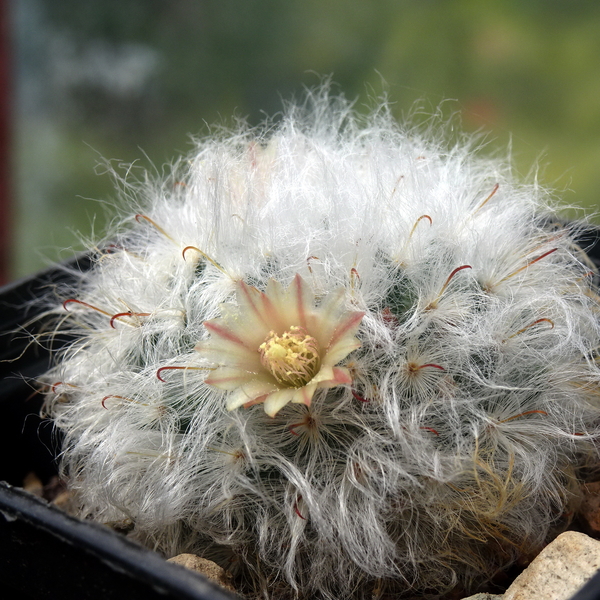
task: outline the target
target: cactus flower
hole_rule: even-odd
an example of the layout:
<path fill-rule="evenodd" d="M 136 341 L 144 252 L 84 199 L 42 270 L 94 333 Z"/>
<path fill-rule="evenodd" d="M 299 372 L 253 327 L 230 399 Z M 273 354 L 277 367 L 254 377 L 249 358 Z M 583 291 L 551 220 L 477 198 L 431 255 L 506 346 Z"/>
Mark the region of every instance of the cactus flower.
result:
<path fill-rule="evenodd" d="M 219 365 L 204 382 L 210 385 L 230 392 L 226 402 L 228 410 L 263 402 L 265 412 L 272 417 L 289 402 L 310 406 L 313 395 L 318 388 L 329 388 L 351 383 L 352 379 L 347 368 L 335 366 L 361 345 L 354 335 L 365 313 L 343 311 L 344 288 L 333 291 L 318 308 L 314 308 L 314 300 L 307 285 L 297 274 L 289 288 L 284 291 L 278 282 L 271 279 L 264 293 L 240 281 L 237 286 L 237 307 L 230 305 L 224 307 L 225 316 L 203 323 L 212 336 L 209 341 L 199 343 L 195 349 Z"/>

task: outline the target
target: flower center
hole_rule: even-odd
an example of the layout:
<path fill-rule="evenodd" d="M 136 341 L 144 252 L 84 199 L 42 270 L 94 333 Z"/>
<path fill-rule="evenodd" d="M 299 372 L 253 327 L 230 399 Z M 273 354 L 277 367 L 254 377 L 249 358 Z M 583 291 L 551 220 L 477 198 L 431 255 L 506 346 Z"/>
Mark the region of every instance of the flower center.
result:
<path fill-rule="evenodd" d="M 320 358 L 317 340 L 300 327 L 293 326 L 281 335 L 277 335 L 274 331 L 271 331 L 259 348 L 262 364 L 274 377 L 279 384 L 289 387 L 299 388 L 305 385 L 318 373 L 320 366 Z"/>

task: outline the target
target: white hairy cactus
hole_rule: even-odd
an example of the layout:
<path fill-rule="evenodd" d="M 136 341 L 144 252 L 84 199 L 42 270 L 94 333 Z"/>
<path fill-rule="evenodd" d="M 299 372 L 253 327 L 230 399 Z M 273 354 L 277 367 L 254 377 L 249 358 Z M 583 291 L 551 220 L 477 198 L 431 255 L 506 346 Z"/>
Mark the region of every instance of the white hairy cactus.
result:
<path fill-rule="evenodd" d="M 130 521 L 134 536 L 169 556 L 183 551 L 219 557 L 239 578 L 240 589 L 251 598 L 375 598 L 408 592 L 441 593 L 458 585 L 469 590 L 521 556 L 539 550 L 568 519 L 576 500 L 578 470 L 595 456 L 600 412 L 597 358 L 600 336 L 592 269 L 574 240 L 576 230 L 560 225 L 541 187 L 515 183 L 507 161 L 484 159 L 469 139 L 449 146 L 432 131 L 398 126 L 382 104 L 370 117 L 358 117 L 345 102 L 319 90 L 302 108 L 289 108 L 279 124 L 256 129 L 244 128 L 198 141 L 194 154 L 163 180 L 126 183 L 137 206 L 110 237 L 74 290 L 65 293 L 57 330 L 77 336 L 44 379 L 48 386 L 46 409 L 64 435 L 62 468 L 81 505 L 81 515 L 105 522 Z"/>

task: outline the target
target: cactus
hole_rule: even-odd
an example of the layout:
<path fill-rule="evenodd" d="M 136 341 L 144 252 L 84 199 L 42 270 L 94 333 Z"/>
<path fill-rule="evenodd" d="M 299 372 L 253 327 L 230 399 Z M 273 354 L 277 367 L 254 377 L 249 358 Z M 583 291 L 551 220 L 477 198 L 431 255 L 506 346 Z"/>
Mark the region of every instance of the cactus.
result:
<path fill-rule="evenodd" d="M 55 309 L 58 321 L 53 335 L 74 334 L 74 340 L 44 377 L 48 392 L 45 408 L 64 435 L 61 467 L 85 517 L 108 523 L 130 522 L 133 537 L 169 556 L 186 551 L 214 557 L 236 574 L 240 589 L 249 598 L 376 598 L 409 593 L 441 594 L 457 586 L 471 590 L 517 559 L 537 551 L 568 523 L 577 503 L 580 472 L 597 454 L 600 373 L 596 363 L 600 338 L 593 268 L 575 240 L 581 226 L 561 224 L 547 190 L 514 181 L 509 161 L 483 157 L 475 140 L 466 137 L 451 145 L 434 129 L 397 125 L 384 102 L 367 117 L 358 116 L 346 102 L 319 89 L 301 107 L 290 106 L 278 124 L 237 130 L 198 141 L 194 154 L 161 179 L 124 182 L 139 214 L 126 216 L 97 252 L 93 266 Z"/>

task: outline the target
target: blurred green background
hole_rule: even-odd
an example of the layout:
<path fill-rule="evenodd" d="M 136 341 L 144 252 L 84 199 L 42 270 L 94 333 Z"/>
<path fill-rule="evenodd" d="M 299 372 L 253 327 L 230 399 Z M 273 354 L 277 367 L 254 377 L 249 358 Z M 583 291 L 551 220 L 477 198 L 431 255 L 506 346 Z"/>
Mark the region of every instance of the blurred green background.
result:
<path fill-rule="evenodd" d="M 593 212 L 598 206 L 600 186 L 600 4 L 599 0 L 27 0 L 11 0 L 15 67 L 14 188 L 17 201 L 13 277 L 28 274 L 82 246 L 79 237 L 100 234 L 110 216 L 110 203 L 117 197 L 110 177 L 97 167 L 103 157 L 160 171 L 173 158 L 192 149 L 189 135 L 207 133 L 209 123 L 230 123 L 234 113 L 256 123 L 281 109 L 281 98 L 301 97 L 303 86 L 316 86 L 324 75 L 331 75 L 340 92 L 361 104 L 385 90 L 399 118 L 418 102 L 430 112 L 442 104 L 444 113 L 458 113 L 464 130 L 487 130 L 490 153 L 511 144 L 517 174 L 530 177 L 540 163 L 539 181 L 555 189 L 565 203 L 583 205 Z"/>

